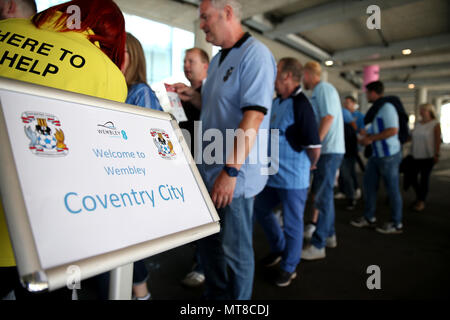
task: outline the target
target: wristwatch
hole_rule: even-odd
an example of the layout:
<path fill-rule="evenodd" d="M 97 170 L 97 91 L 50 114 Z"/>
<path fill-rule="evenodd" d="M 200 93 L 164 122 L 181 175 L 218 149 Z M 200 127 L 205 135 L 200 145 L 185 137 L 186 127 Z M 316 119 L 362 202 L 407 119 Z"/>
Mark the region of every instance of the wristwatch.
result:
<path fill-rule="evenodd" d="M 225 166 L 224 166 L 223 170 L 231 177 L 237 177 L 239 173 L 239 170 L 233 167 Z"/>

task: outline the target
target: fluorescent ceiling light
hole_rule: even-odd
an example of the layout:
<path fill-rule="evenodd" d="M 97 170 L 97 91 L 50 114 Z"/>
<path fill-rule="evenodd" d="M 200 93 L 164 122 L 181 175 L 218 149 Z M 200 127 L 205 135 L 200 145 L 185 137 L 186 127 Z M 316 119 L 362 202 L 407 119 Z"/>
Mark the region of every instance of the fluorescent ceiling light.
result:
<path fill-rule="evenodd" d="M 412 50 L 410 49 L 403 49 L 402 52 L 403 55 L 410 55 L 412 52 Z"/>

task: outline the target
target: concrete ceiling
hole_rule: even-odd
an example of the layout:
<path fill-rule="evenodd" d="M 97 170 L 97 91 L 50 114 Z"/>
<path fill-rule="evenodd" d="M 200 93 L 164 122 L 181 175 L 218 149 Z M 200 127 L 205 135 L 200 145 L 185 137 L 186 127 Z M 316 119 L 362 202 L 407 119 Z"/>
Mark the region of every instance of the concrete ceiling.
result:
<path fill-rule="evenodd" d="M 426 86 L 430 91 L 441 94 L 450 93 L 450 1 L 445 0 L 278 0 L 242 0 L 244 12 L 243 22 L 254 34 L 271 48 L 277 58 L 286 55 L 297 56 L 302 62 L 313 59 L 323 62 L 329 59 L 334 61 L 334 66 L 329 68 L 329 81 L 334 83 L 341 92 L 355 90 L 362 82 L 362 70 L 366 65 L 377 64 L 381 67 L 380 77 L 386 84 L 391 85 L 400 93 L 407 88 L 408 83 L 415 81 L 417 86 Z M 198 0 L 115 0 L 124 12 L 130 13 L 188 30 L 194 31 L 194 23 L 198 16 Z M 369 15 L 366 11 L 369 5 L 378 5 L 381 10 L 381 30 L 371 30 L 365 25 Z M 406 48 L 412 49 L 412 55 L 404 56 L 401 51 Z"/>

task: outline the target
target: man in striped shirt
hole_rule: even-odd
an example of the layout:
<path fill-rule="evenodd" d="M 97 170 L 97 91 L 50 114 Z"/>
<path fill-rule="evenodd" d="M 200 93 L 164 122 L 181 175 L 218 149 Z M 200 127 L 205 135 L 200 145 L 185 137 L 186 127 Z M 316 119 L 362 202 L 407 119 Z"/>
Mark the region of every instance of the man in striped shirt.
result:
<path fill-rule="evenodd" d="M 391 211 L 391 221 L 376 229 L 379 232 L 393 234 L 402 232 L 402 201 L 399 183 L 399 166 L 402 158 L 401 151 L 401 145 L 398 137 L 399 127 L 399 116 L 393 104 L 386 102 L 378 111 L 372 121 L 367 127 L 367 131 L 360 141 L 361 144 L 365 146 L 371 145 L 373 152 L 368 161 L 363 181 L 365 206 L 364 212 L 364 216 L 350 222 L 354 227 L 375 227 L 376 221 L 375 215 L 376 207 L 377 192 L 380 176 L 383 178 L 390 199 Z M 367 86 L 367 97 L 369 102 L 374 103 L 383 97 L 384 89 L 382 81 L 370 82 Z"/>

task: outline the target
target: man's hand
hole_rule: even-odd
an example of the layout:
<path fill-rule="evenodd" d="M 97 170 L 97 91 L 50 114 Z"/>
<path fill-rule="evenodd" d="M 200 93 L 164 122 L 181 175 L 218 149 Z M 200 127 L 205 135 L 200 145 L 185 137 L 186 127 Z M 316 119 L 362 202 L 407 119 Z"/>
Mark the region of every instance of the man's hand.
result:
<path fill-rule="evenodd" d="M 393 136 L 397 134 L 398 132 L 398 128 L 394 127 L 390 128 L 388 128 L 381 132 L 381 133 L 370 135 L 364 135 L 358 142 L 364 146 L 366 146 L 376 141 L 388 139 L 388 138 Z"/>
<path fill-rule="evenodd" d="M 322 148 L 310 148 L 306 150 L 308 156 L 310 160 L 311 165 L 310 170 L 312 171 L 317 169 L 317 164 L 320 157 L 321 149 Z"/>
<path fill-rule="evenodd" d="M 217 178 L 215 182 L 211 193 L 211 197 L 214 204 L 217 209 L 223 208 L 232 203 L 237 177 L 230 177 L 226 172 L 222 170 Z"/>
<path fill-rule="evenodd" d="M 364 145 L 362 146 L 367 146 L 371 144 L 372 142 L 372 140 L 369 135 L 366 135 L 362 137 L 363 138 L 359 140 L 359 144 Z"/>
<path fill-rule="evenodd" d="M 259 127 L 264 118 L 264 114 L 259 111 L 249 110 L 244 112 L 244 116 L 240 123 L 235 137 L 233 150 L 226 162 L 226 164 L 240 170 L 241 167 L 245 162 L 256 140 Z M 212 200 L 216 208 L 223 208 L 230 204 L 232 201 L 237 179 L 237 177 L 230 177 L 223 169 L 215 180 L 211 195 Z"/>
<path fill-rule="evenodd" d="M 196 108 L 201 109 L 201 94 L 191 87 L 185 85 L 185 84 L 181 83 L 177 83 L 173 85 L 173 86 L 178 95 L 183 102 L 189 102 L 195 106 Z"/>
<path fill-rule="evenodd" d="M 433 158 L 434 164 L 436 165 L 439 161 L 439 155 L 435 155 Z"/>

